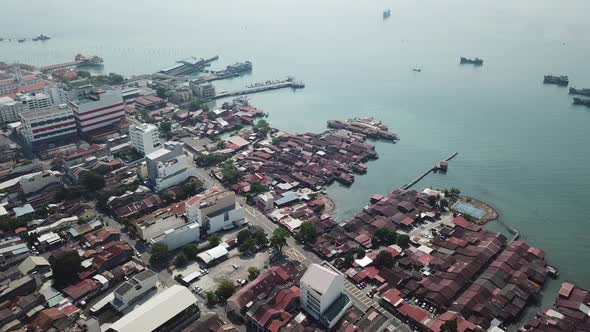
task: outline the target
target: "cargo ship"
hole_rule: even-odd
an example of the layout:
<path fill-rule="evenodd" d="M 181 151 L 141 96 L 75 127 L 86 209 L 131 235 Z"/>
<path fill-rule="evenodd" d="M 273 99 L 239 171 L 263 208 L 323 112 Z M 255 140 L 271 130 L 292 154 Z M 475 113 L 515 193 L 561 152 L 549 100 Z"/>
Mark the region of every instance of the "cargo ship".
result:
<path fill-rule="evenodd" d="M 560 76 L 546 75 L 545 74 L 543 83 L 546 84 L 553 84 L 561 86 L 566 86 L 570 83 L 569 82 L 568 76 Z"/>
<path fill-rule="evenodd" d="M 569 94 L 575 94 L 579 95 L 590 96 L 590 89 L 576 89 L 572 87 L 570 87 L 569 90 Z"/>
<path fill-rule="evenodd" d="M 590 99 L 578 98 L 573 98 L 573 104 L 576 105 L 584 105 L 582 106 L 590 107 Z"/>
<path fill-rule="evenodd" d="M 469 59 L 470 58 L 461 57 L 460 60 L 460 64 L 472 64 L 478 66 L 482 66 L 483 64 L 483 60 L 479 58 Z"/>
<path fill-rule="evenodd" d="M 247 72 L 252 70 L 252 64 L 249 60 L 244 62 L 239 62 L 232 65 L 227 66 L 225 71 L 228 73 L 236 73 Z"/>
<path fill-rule="evenodd" d="M 21 43 L 25 42 L 26 40 L 26 38 L 21 38 L 23 39 L 18 39 L 18 42 Z"/>

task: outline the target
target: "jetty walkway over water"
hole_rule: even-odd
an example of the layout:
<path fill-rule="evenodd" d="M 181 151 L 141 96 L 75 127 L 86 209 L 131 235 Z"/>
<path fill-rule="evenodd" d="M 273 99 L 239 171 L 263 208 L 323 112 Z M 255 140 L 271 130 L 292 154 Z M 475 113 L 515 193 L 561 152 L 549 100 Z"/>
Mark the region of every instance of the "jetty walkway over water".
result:
<path fill-rule="evenodd" d="M 429 169 L 416 178 L 411 182 L 401 187 L 403 188 L 400 188 L 405 190 L 410 188 L 416 184 L 425 177 L 429 174 L 435 169 L 433 168 L 431 168 Z M 444 160 L 445 161 L 449 161 L 451 160 L 458 155 L 458 152 L 455 152 Z"/>
<path fill-rule="evenodd" d="M 225 92 L 221 92 L 216 95 L 213 99 L 218 99 L 228 97 L 250 94 L 279 89 L 288 88 L 297 89 L 304 88 L 305 84 L 300 81 L 297 81 L 293 78 L 289 78 L 281 81 L 269 81 L 262 83 L 255 84 L 247 86 L 245 89 L 235 91 Z"/>

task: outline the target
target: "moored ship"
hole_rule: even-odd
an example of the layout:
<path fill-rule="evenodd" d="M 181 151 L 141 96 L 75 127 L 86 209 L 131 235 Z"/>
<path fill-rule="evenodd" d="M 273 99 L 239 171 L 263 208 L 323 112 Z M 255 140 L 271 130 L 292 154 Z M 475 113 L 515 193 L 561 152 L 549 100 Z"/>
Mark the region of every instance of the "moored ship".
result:
<path fill-rule="evenodd" d="M 573 104 L 578 105 L 582 105 L 588 107 L 590 107 L 590 99 L 578 98 L 573 98 Z"/>
<path fill-rule="evenodd" d="M 470 59 L 470 58 L 461 57 L 460 60 L 460 64 L 472 64 L 478 66 L 482 66 L 483 64 L 483 60 L 479 58 Z"/>
<path fill-rule="evenodd" d="M 578 89 L 571 87 L 569 89 L 569 94 L 574 94 L 581 95 L 590 96 L 590 89 Z"/>
<path fill-rule="evenodd" d="M 553 84 L 562 86 L 566 86 L 570 83 L 569 82 L 568 76 L 560 76 L 546 75 L 545 74 L 543 83 L 548 84 Z"/>
<path fill-rule="evenodd" d="M 88 56 L 80 54 L 75 55 L 75 61 L 80 61 L 81 63 L 79 64 L 84 65 L 95 66 L 99 66 L 103 64 L 103 60 L 101 57 L 97 56 Z"/>
<path fill-rule="evenodd" d="M 41 34 L 38 36 L 33 38 L 32 40 L 35 41 L 45 41 L 51 39 L 51 38 L 43 34 Z"/>

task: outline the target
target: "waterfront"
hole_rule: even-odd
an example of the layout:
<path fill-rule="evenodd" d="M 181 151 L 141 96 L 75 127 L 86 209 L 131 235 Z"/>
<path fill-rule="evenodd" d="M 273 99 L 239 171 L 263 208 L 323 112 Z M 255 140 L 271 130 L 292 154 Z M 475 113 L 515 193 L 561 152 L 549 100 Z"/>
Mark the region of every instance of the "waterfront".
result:
<path fill-rule="evenodd" d="M 269 113 L 271 126 L 297 132 L 322 132 L 328 119 L 375 115 L 402 138 L 398 144 L 374 142 L 381 159 L 370 163 L 368 175 L 358 177 L 351 189 L 332 185 L 328 191 L 337 205 L 339 219 L 344 219 L 364 206 L 373 192 L 384 193 L 408 183 L 435 162 L 456 151 L 461 154 L 450 163 L 448 174 L 431 174 L 415 187 L 458 187 L 471 196 L 491 203 L 498 211 L 502 220 L 519 229 L 528 242 L 547 251 L 548 261 L 560 268 L 562 279 L 573 279 L 582 287 L 590 288 L 590 268 L 577 262 L 590 255 L 590 228 L 586 198 L 590 193 L 590 175 L 586 169 L 590 161 L 586 148 L 590 143 L 590 111 L 572 105 L 566 89 L 542 84 L 543 74 L 569 75 L 572 87 L 590 87 L 590 72 L 586 71 L 590 45 L 582 33 L 590 28 L 585 15 L 590 3 L 579 0 L 566 3 L 555 1 L 446 1 L 399 1 L 394 7 L 386 0 L 369 4 L 352 1 L 293 1 L 277 3 L 270 0 L 259 0 L 240 3 L 225 1 L 178 1 L 175 6 L 157 1 L 105 1 L 93 3 L 60 0 L 28 7 L 28 15 L 39 17 L 35 24 L 20 26 L 22 15 L 3 18 L 0 27 L 4 38 L 19 33 L 33 36 L 41 32 L 53 38 L 45 43 L 0 43 L 0 60 L 44 65 L 71 60 L 76 53 L 96 54 L 105 58 L 105 70 L 127 74 L 154 72 L 181 58 L 219 54 L 221 59 L 211 67 L 218 70 L 236 61 L 252 60 L 255 69 L 251 75 L 216 83 L 220 91 L 241 88 L 249 83 L 293 75 L 307 84 L 303 91 L 285 90 L 250 96 L 253 104 Z M 483 67 L 459 66 L 459 56 L 484 58 Z M 16 13 L 22 10 L 22 1 L 10 0 L 3 2 L 3 11 Z M 173 24 L 162 24 L 159 13 L 177 17 Z M 381 20 L 382 9 L 392 7 L 392 16 L 385 22 Z M 102 15 L 86 15 L 101 12 L 112 16 L 106 26 Z M 558 282 L 551 282 L 548 290 L 558 288 Z M 414 67 L 422 68 L 420 73 L 411 72 Z M 548 301 L 552 301 L 554 293 L 548 292 Z M 486 227 L 499 228 L 495 222 Z"/>

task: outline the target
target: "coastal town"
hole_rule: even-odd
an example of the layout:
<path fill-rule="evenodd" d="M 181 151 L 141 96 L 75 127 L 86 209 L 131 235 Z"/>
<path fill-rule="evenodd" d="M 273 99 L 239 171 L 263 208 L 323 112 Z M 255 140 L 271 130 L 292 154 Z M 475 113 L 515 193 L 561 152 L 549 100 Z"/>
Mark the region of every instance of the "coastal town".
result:
<path fill-rule="evenodd" d="M 279 89 L 305 89 L 305 84 L 292 77 L 255 82 L 235 91 L 218 91 L 213 82 L 238 77 L 252 70 L 254 64 L 249 61 L 227 65 L 224 69 L 210 70 L 221 57 L 188 58 L 152 74 L 126 77 L 113 73 L 102 75 L 83 70 L 102 66 L 101 57 L 77 55 L 74 61 L 42 67 L 25 64 L 0 64 L 0 267 L 0 331 L 121 331 L 260 331 L 279 332 L 303 331 L 474 332 L 531 331 L 562 332 L 590 330 L 590 293 L 571 282 L 563 282 L 552 307 L 538 308 L 546 284 L 559 277 L 559 270 L 547 262 L 545 252 L 522 240 L 517 230 L 508 227 L 507 235 L 486 229 L 485 223 L 498 218 L 498 212 L 485 202 L 463 195 L 458 188 L 420 188 L 420 180 L 432 172 L 447 172 L 456 153 L 441 161 L 404 187 L 366 198 L 366 206 L 347 220 L 338 220 L 333 212 L 338 207 L 325 190 L 332 185 L 354 188 L 355 180 L 371 170 L 371 162 L 380 158 L 375 142 L 403 143 L 403 138 L 376 118 L 329 119 L 322 133 L 291 133 L 271 126 L 266 118 L 274 110 L 257 108 L 244 96 Z"/>

